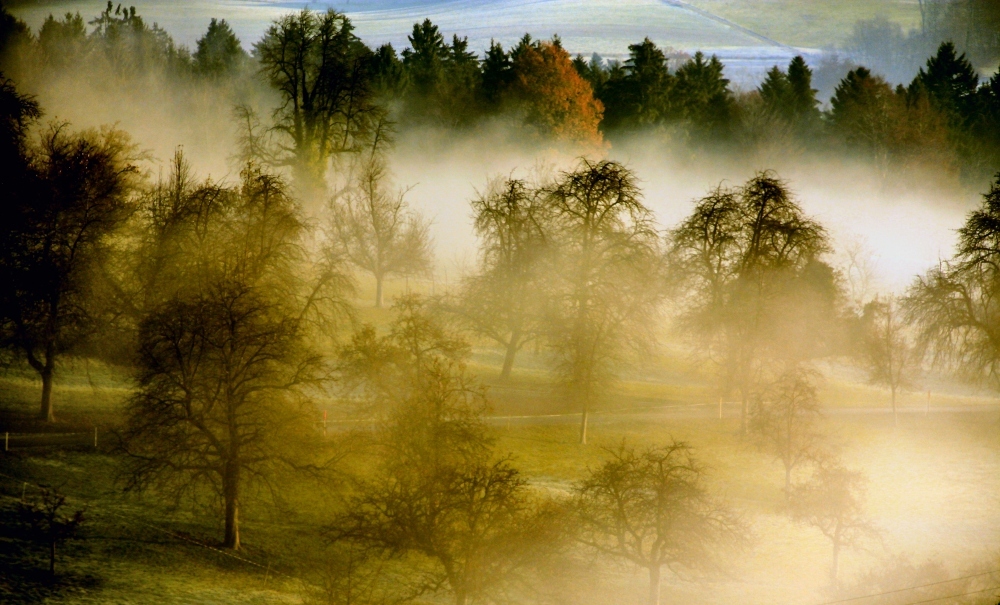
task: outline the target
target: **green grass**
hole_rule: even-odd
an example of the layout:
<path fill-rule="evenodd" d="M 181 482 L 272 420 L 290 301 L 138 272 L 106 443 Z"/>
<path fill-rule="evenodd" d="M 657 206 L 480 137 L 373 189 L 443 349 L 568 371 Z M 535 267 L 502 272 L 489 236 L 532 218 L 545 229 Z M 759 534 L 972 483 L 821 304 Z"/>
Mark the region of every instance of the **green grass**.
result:
<path fill-rule="evenodd" d="M 20 451 L 0 457 L 0 569 L 0 602 L 50 602 L 275 603 L 304 602 L 316 594 L 323 575 L 316 569 L 327 546 L 319 531 L 337 509 L 342 483 L 317 484 L 291 475 L 277 487 L 284 502 L 277 507 L 263 499 L 242 511 L 243 556 L 264 568 L 227 557 L 210 548 L 222 534 L 216 511 L 185 504 L 175 509 L 154 493 L 143 496 L 124 495 L 113 481 L 118 461 L 110 454 L 85 449 Z M 627 440 L 636 444 L 663 443 L 672 438 L 689 442 L 711 471 L 710 486 L 746 514 L 758 537 L 752 553 L 734 558 L 729 574 L 702 584 L 667 580 L 664 599 L 690 603 L 815 603 L 826 599 L 822 590 L 829 546 L 816 531 L 793 524 L 782 511 L 782 466 L 738 438 L 738 418 L 691 417 L 654 412 L 639 414 L 595 413 L 590 429 L 590 446 L 578 445 L 575 418 L 551 425 L 499 424 L 495 430 L 499 454 L 509 453 L 535 489 L 563 497 L 605 455 L 602 448 Z M 916 561 L 937 556 L 954 572 L 961 571 L 1000 545 L 1000 427 L 995 411 L 961 414 L 905 414 L 895 431 L 888 415 L 827 414 L 821 425 L 850 466 L 864 470 L 870 478 L 869 511 L 885 531 L 887 549 L 844 553 L 844 576 L 851 577 L 893 553 L 906 552 Z M 43 550 L 20 538 L 11 519 L 25 482 L 57 485 L 88 513 L 82 536 L 61 549 L 56 583 L 45 578 Z M 55 385 L 56 414 L 79 424 L 105 424 L 117 418 L 128 390 L 123 376 L 106 367 L 67 365 Z M 608 407 L 642 407 L 650 398 L 673 399 L 694 403 L 711 399 L 711 379 L 681 357 L 658 359 L 659 368 L 632 369 Z M 506 411 L 554 411 L 560 406 L 542 357 L 527 353 L 508 386 Z M 640 601 L 644 585 L 643 577 L 613 566 L 590 592 L 593 605 Z M 887 406 L 886 393 L 845 379 L 830 379 L 822 392 L 827 407 Z M 37 385 L 29 373 L 15 371 L 0 379 L 0 403 L 7 414 L 31 414 L 37 405 Z M 495 350 L 479 349 L 471 366 L 499 394 Z M 934 395 L 934 405 L 975 401 L 961 394 Z M 344 471 L 365 472 L 361 459 L 350 459 Z M 923 402 L 918 395 L 906 395 L 901 403 L 915 407 Z M 385 325 L 389 311 L 372 311 L 372 319 Z"/>
<path fill-rule="evenodd" d="M 894 0 L 836 0 L 689 0 L 692 5 L 723 17 L 751 30 L 785 44 L 804 47 L 827 48 L 842 44 L 851 34 L 853 26 L 857 21 L 882 16 L 901 25 L 905 31 L 920 28 L 920 14 L 917 2 Z"/>

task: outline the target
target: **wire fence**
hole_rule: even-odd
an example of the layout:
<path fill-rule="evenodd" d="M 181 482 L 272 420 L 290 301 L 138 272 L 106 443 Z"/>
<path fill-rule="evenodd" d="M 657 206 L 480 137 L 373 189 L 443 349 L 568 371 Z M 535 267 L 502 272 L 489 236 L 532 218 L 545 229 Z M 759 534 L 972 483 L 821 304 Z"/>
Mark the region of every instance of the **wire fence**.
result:
<path fill-rule="evenodd" d="M 97 450 L 99 443 L 99 432 L 96 427 L 91 431 L 84 432 L 44 433 L 17 433 L 3 432 L 3 447 L 4 451 L 20 450 L 53 447 L 91 447 Z"/>

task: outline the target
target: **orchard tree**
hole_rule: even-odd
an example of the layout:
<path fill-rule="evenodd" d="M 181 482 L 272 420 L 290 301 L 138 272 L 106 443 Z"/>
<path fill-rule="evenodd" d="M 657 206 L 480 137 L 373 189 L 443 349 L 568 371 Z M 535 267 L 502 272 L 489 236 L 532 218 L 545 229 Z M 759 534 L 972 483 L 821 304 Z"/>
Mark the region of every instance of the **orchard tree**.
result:
<path fill-rule="evenodd" d="M 31 150 L 28 163 L 21 163 L 20 191 L 12 190 L 13 199 L 2 208 L 4 228 L 0 241 L 4 262 L 0 269 L 5 286 L 0 298 L 3 344 L 18 351 L 42 380 L 40 418 L 49 421 L 55 420 L 51 394 L 58 357 L 78 347 L 99 328 L 106 312 L 98 302 L 102 269 L 106 263 L 116 235 L 134 209 L 134 194 L 141 177 L 135 162 L 140 158 L 125 132 L 110 128 L 72 133 L 66 124 L 53 124 L 42 133 L 36 147 Z"/>
<path fill-rule="evenodd" d="M 816 374 L 800 367 L 792 367 L 784 372 L 773 382 L 754 396 L 750 414 L 750 429 L 759 447 L 782 462 L 785 473 L 784 489 L 787 500 L 791 495 L 791 479 L 793 471 L 805 463 L 822 460 L 824 452 L 822 436 L 815 425 L 819 412 L 815 383 L 817 378 Z"/>
<path fill-rule="evenodd" d="M 363 551 L 388 558 L 422 557 L 432 564 L 407 587 L 410 598 L 447 589 L 456 605 L 463 605 L 497 596 L 515 581 L 527 577 L 562 536 L 555 507 L 534 501 L 526 482 L 508 458 L 495 456 L 493 440 L 482 417 L 487 405 L 483 389 L 474 383 L 456 352 L 459 347 L 424 311 L 418 300 L 411 297 L 400 302 L 400 317 L 385 338 L 374 340 L 369 331 L 362 331 L 345 351 L 345 367 L 361 378 L 369 398 L 380 403 L 381 422 L 375 436 L 377 452 L 373 471 L 357 481 L 355 494 L 329 528 L 330 540 L 354 543 Z"/>
<path fill-rule="evenodd" d="M 1000 191 L 1000 174 L 986 193 L 980 207 L 969 214 L 963 227 L 959 229 L 959 239 L 955 256 L 917 279 L 911 287 L 905 303 L 907 320 L 916 324 L 918 345 L 929 350 L 935 362 L 949 364 L 962 376 L 986 384 L 995 390 L 1000 390 L 1000 293 Z"/>
<path fill-rule="evenodd" d="M 879 531 L 865 514 L 865 477 L 862 473 L 847 469 L 834 460 L 829 460 L 817 467 L 809 480 L 793 488 L 790 501 L 793 518 L 800 522 L 814 527 L 830 540 L 832 548 L 832 557 L 829 575 L 832 584 L 837 584 L 840 552 L 845 548 L 862 548 L 866 541 L 879 539 Z"/>
<path fill-rule="evenodd" d="M 648 605 L 660 604 L 660 586 L 663 566 L 674 572 L 709 569 L 718 566 L 724 548 L 745 545 L 749 535 L 746 523 L 723 503 L 710 495 L 705 486 L 706 471 L 694 458 L 692 448 L 685 443 L 674 441 L 669 444 L 637 450 L 623 442 L 619 447 L 608 450 L 608 460 L 595 469 L 575 488 L 580 541 L 600 553 L 624 560 L 649 572 Z"/>
<path fill-rule="evenodd" d="M 456 370 L 461 369 L 469 353 L 469 344 L 450 331 L 427 311 L 426 301 L 413 294 L 398 298 L 393 307 L 396 317 L 386 335 L 378 336 L 373 325 L 364 325 L 354 333 L 350 342 L 339 350 L 337 366 L 338 379 L 347 397 L 361 401 L 367 411 L 383 416 L 400 402 L 406 400 L 418 386 L 422 375 L 432 363 L 454 365 Z"/>
<path fill-rule="evenodd" d="M 428 221 L 410 209 L 405 197 L 407 189 L 393 190 L 385 157 L 376 142 L 361 160 L 355 182 L 342 196 L 331 199 L 332 221 L 331 229 L 335 248 L 357 268 L 372 275 L 376 282 L 375 307 L 383 307 L 383 287 L 385 279 L 396 276 L 422 275 L 431 272 L 433 263 Z"/>
<path fill-rule="evenodd" d="M 908 327 L 897 297 L 891 296 L 877 297 L 865 306 L 861 319 L 862 325 L 861 360 L 868 372 L 870 381 L 875 384 L 886 387 L 890 390 L 894 426 L 898 426 L 897 403 L 897 393 L 902 389 L 912 386 L 915 375 L 919 370 L 921 360 L 919 353 L 910 341 Z"/>
<path fill-rule="evenodd" d="M 169 278 L 158 281 L 163 291 L 152 297 L 139 327 L 135 393 L 129 399 L 121 438 L 125 456 L 121 479 L 129 491 L 155 487 L 179 497 L 215 496 L 224 522 L 223 547 L 240 549 L 240 510 L 263 488 L 269 487 L 277 474 L 294 470 L 317 471 L 322 462 L 311 395 L 324 375 L 322 358 L 308 347 L 306 336 L 311 307 L 317 306 L 316 286 L 302 282 L 309 266 L 302 243 L 305 227 L 296 204 L 280 179 L 248 165 L 238 186 L 227 188 L 204 187 L 176 198 L 181 204 L 168 209 L 172 231 L 159 241 L 168 255 Z"/>
<path fill-rule="evenodd" d="M 275 159 L 278 164 L 292 166 L 296 185 L 306 197 L 318 195 L 325 189 L 324 178 L 331 159 L 336 154 L 359 151 L 365 147 L 383 111 L 375 102 L 373 87 L 374 54 L 354 33 L 354 28 L 347 16 L 332 10 L 322 13 L 304 10 L 281 17 L 270 26 L 254 49 L 263 73 L 279 95 L 281 103 L 274 113 L 274 130 L 283 135 Z"/>
<path fill-rule="evenodd" d="M 207 488 L 221 500 L 224 523 L 223 547 L 240 549 L 240 508 L 258 486 L 269 483 L 278 473 L 291 468 L 293 460 L 308 460 L 308 444 L 315 433 L 313 408 L 303 389 L 317 380 L 320 359 L 305 348 L 294 317 L 262 293 L 240 282 L 220 282 L 201 294 L 182 300 L 171 300 L 145 319 L 140 328 L 137 388 L 127 407 L 128 420 L 123 436 L 126 446 L 126 488 L 139 489 L 155 486 L 172 490 L 179 496 L 198 496 L 198 490 Z"/>
<path fill-rule="evenodd" d="M 771 173 L 759 173 L 740 188 L 719 188 L 697 202 L 693 213 L 670 234 L 671 277 L 681 304 L 680 327 L 707 348 L 720 366 L 723 389 L 740 393 L 742 433 L 747 434 L 749 404 L 758 374 L 766 363 L 788 357 L 800 359 L 814 352 L 808 349 L 823 342 L 821 328 L 833 313 L 832 305 L 837 295 L 833 271 L 818 259 L 828 248 L 827 232 L 820 224 L 805 215 L 784 183 Z"/>
<path fill-rule="evenodd" d="M 44 544 L 48 550 L 49 575 L 55 577 L 56 552 L 58 544 L 75 537 L 81 524 L 85 521 L 85 512 L 82 508 L 69 513 L 67 509 L 67 497 L 54 488 L 41 485 L 39 494 L 27 500 L 23 498 L 18 507 L 18 516 L 28 527 L 32 538 Z"/>
<path fill-rule="evenodd" d="M 472 201 L 474 228 L 480 240 L 480 267 L 479 272 L 463 281 L 458 302 L 449 306 L 471 330 L 498 343 L 505 351 L 500 379 L 508 380 L 517 354 L 524 345 L 537 337 L 541 330 L 545 281 L 543 262 L 547 242 L 545 209 L 540 194 L 525 182 L 517 179 L 492 180 L 484 194 Z"/>
<path fill-rule="evenodd" d="M 647 350 L 652 340 L 651 330 L 663 292 L 661 247 L 650 210 L 643 204 L 632 172 L 617 162 L 582 159 L 574 171 L 563 173 L 553 186 L 546 191 L 546 204 L 552 214 L 552 265 L 549 271 L 553 281 L 549 305 L 550 343 L 556 358 L 556 370 L 569 401 L 581 411 L 580 442 L 586 444 L 589 413 L 605 394 L 630 351 Z"/>

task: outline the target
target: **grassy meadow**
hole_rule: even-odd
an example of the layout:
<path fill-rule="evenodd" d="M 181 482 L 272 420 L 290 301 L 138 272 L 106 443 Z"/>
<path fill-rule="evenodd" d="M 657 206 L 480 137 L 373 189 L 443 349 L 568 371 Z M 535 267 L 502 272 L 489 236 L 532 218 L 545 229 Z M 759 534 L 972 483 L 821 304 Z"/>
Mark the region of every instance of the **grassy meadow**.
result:
<path fill-rule="evenodd" d="M 101 447 L 17 449 L 0 458 L 0 516 L 3 520 L 0 545 L 0 601 L 14 603 L 55 602 L 108 603 L 327 603 L 322 555 L 329 548 L 320 531 L 336 511 L 347 484 L 341 477 L 322 484 L 291 475 L 276 486 L 277 502 L 263 496 L 246 505 L 242 515 L 243 549 L 236 558 L 214 549 L 221 531 L 212 502 L 173 504 L 155 494 L 123 494 L 115 482 L 116 459 L 109 449 L 115 424 L 128 393 L 127 376 L 94 363 L 71 362 L 59 374 L 54 397 L 59 431 L 100 429 Z M 605 408 L 592 416 L 589 446 L 577 445 L 577 421 L 553 393 L 541 354 L 525 351 L 509 385 L 496 384 L 500 353 L 479 345 L 470 365 L 492 393 L 498 453 L 509 453 L 534 488 L 564 497 L 609 448 L 625 439 L 634 444 L 663 443 L 672 438 L 689 442 L 711 471 L 712 489 L 742 511 L 754 531 L 754 545 L 721 574 L 693 579 L 665 578 L 664 598 L 677 603 L 820 603 L 830 598 L 826 578 L 831 546 L 817 530 L 793 523 L 783 510 L 782 466 L 741 439 L 736 405 L 726 405 L 724 418 L 719 420 L 709 372 L 680 355 L 665 355 L 620 383 Z M 905 394 L 900 426 L 895 429 L 887 412 L 888 394 L 869 387 L 844 370 L 824 383 L 822 428 L 850 466 L 868 474 L 868 512 L 882 531 L 883 543 L 842 555 L 842 576 L 846 581 L 901 553 L 913 561 L 938 560 L 954 575 L 997 558 L 990 549 L 1000 542 L 1000 415 L 987 397 L 932 393 L 932 408 L 947 407 L 924 415 L 924 394 Z M 14 521 L 17 502 L 37 484 L 57 486 L 87 516 L 79 537 L 60 548 L 55 585 L 46 583 L 45 549 L 22 538 Z M 30 431 L 38 386 L 27 371 L 10 369 L 0 381 L 3 430 Z M 613 566 L 594 576 L 587 593 L 594 604 L 641 602 L 647 580 L 629 568 Z M 355 319 L 385 326 L 389 312 L 367 309 Z M 346 457 L 341 471 L 364 474 L 362 457 Z M 539 420 L 517 417 L 530 414 L 552 414 Z M 959 404 L 978 411 L 951 412 Z M 328 437 L 336 447 L 338 431 Z"/>
<path fill-rule="evenodd" d="M 814 48 L 830 48 L 841 44 L 850 36 L 854 24 L 860 20 L 883 17 L 900 24 L 904 31 L 920 28 L 920 11 L 917 1 L 883 0 L 870 1 L 858 0 L 845 0 L 834 3 L 815 0 L 690 0 L 690 4 L 720 16 L 758 33 L 790 46 Z"/>

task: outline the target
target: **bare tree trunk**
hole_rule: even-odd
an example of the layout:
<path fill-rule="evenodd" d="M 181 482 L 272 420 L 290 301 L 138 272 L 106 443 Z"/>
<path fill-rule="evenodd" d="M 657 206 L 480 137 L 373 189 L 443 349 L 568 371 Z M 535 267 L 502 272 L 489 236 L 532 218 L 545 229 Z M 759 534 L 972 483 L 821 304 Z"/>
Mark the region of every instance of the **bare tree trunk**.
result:
<path fill-rule="evenodd" d="M 580 445 L 587 445 L 587 432 L 588 426 L 589 406 L 585 405 L 582 411 L 581 417 L 580 434 Z"/>
<path fill-rule="evenodd" d="M 792 467 L 789 465 L 785 465 L 785 483 L 784 487 L 786 502 L 790 501 L 790 478 Z"/>
<path fill-rule="evenodd" d="M 830 579 L 832 584 L 837 584 L 838 574 L 840 545 L 839 541 L 834 541 L 833 546 L 833 554 L 830 572 Z"/>
<path fill-rule="evenodd" d="M 56 540 L 50 538 L 49 547 L 49 571 L 50 575 L 55 576 L 55 567 L 56 545 Z"/>
<path fill-rule="evenodd" d="M 896 400 L 896 386 L 891 386 L 891 398 L 893 418 L 894 424 L 894 428 L 898 428 L 898 420 Z"/>
<path fill-rule="evenodd" d="M 239 506 L 238 495 L 239 489 L 239 465 L 234 463 L 227 463 L 223 479 L 223 494 L 225 502 L 225 525 L 223 547 L 239 551 L 240 545 L 238 510 Z"/>
<path fill-rule="evenodd" d="M 661 568 L 655 565 L 649 568 L 649 575 L 650 581 L 649 590 L 648 605 L 659 605 L 660 601 L 660 582 Z"/>
<path fill-rule="evenodd" d="M 45 365 L 40 373 L 42 382 L 41 404 L 39 418 L 47 422 L 54 422 L 54 414 L 51 399 L 51 395 L 53 383 L 54 365 L 51 361 L 47 360 Z"/>
<path fill-rule="evenodd" d="M 520 330 L 514 330 L 507 345 L 502 370 L 500 375 L 500 379 L 505 381 L 509 379 L 511 372 L 519 346 L 520 336 Z"/>
<path fill-rule="evenodd" d="M 376 275 L 376 308 L 383 308 L 383 277 L 380 275 Z"/>
<path fill-rule="evenodd" d="M 748 421 L 749 399 L 744 388 L 740 388 L 741 404 L 741 436 L 746 437 L 748 433 Z"/>

